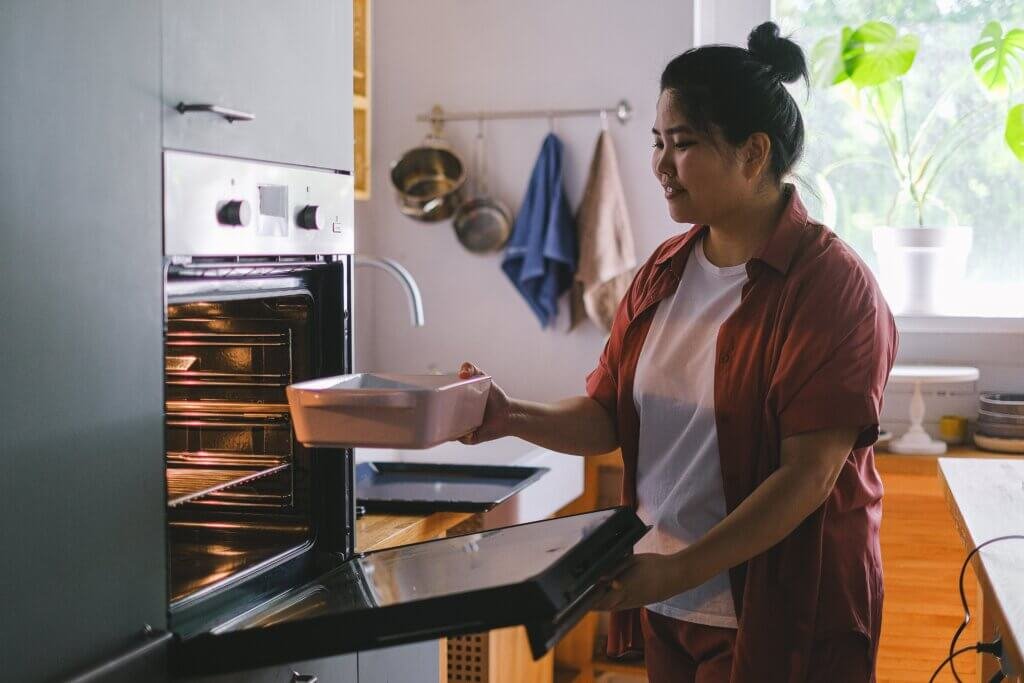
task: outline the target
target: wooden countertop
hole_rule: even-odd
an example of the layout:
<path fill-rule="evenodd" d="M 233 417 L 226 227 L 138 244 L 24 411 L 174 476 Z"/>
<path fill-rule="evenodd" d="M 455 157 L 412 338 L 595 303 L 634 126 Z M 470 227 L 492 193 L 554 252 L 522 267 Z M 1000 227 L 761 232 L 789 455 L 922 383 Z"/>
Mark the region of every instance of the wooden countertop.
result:
<path fill-rule="evenodd" d="M 971 548 L 994 537 L 1011 534 L 1024 534 L 1024 458 L 995 458 L 977 459 L 939 458 L 939 473 L 957 528 L 966 547 Z M 1024 669 L 1024 540 L 1007 540 L 984 548 L 972 559 L 985 599 L 985 611 L 990 612 L 1003 637 L 1004 651 L 1018 673 Z M 965 634 L 964 643 L 971 639 L 971 634 Z"/>
<path fill-rule="evenodd" d="M 443 537 L 447 531 L 473 517 L 475 513 L 465 512 L 442 512 L 426 515 L 367 514 L 356 521 L 356 551 L 362 552 L 409 544 Z"/>

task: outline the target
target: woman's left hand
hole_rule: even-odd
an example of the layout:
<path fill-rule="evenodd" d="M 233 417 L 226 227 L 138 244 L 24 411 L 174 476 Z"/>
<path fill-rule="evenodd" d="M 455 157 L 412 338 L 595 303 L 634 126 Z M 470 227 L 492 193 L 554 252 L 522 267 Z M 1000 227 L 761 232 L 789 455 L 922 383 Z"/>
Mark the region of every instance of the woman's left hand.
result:
<path fill-rule="evenodd" d="M 594 609 L 601 610 L 620 610 L 643 606 L 664 600 L 686 590 L 685 579 L 681 571 L 685 566 L 677 556 L 648 553 L 641 553 L 632 556 L 628 565 L 616 576 L 606 581 L 607 591 L 600 599 Z"/>

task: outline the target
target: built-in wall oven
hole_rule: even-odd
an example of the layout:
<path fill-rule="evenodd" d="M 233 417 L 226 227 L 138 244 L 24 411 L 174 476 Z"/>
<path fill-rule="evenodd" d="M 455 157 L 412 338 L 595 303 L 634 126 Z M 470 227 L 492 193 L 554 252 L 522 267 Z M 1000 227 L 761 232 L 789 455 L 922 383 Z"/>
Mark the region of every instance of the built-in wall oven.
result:
<path fill-rule="evenodd" d="M 625 560 L 644 529 L 632 511 L 613 509 L 363 554 L 356 553 L 353 453 L 345 449 L 306 448 L 295 439 L 284 389 L 289 383 L 352 371 L 353 184 L 351 176 L 334 171 L 232 159 L 169 150 L 164 152 L 165 350 L 165 418 L 169 626 L 175 635 L 171 668 L 180 675 L 225 672 L 525 623 L 536 657 L 546 651 L 590 606 L 600 590 L 596 581 Z"/>

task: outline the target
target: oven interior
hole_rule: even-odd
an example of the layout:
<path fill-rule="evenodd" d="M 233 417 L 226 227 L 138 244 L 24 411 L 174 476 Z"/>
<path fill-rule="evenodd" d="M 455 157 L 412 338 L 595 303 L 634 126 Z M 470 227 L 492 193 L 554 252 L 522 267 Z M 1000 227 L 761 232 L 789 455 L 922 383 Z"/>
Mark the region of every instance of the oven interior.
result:
<path fill-rule="evenodd" d="M 306 290 L 168 303 L 165 344 L 166 456 L 168 521 L 169 597 L 171 609 L 217 590 L 226 583 L 252 573 L 312 543 L 314 535 L 311 514 L 312 452 L 294 440 L 284 387 L 313 376 L 317 324 L 313 297 Z"/>

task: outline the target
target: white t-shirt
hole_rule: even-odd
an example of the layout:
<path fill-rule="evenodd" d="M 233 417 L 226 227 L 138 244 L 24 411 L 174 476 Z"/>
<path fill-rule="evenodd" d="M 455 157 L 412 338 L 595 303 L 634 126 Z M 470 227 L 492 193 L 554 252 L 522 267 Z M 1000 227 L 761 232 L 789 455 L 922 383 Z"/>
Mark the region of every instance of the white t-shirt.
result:
<path fill-rule="evenodd" d="M 642 521 L 655 527 L 635 545 L 635 552 L 674 553 L 699 539 L 727 515 L 720 465 L 714 403 L 714 370 L 719 327 L 738 307 L 746 277 L 745 264 L 720 269 L 708 261 L 702 241 L 694 246 L 675 294 L 659 304 L 637 363 L 633 397 L 640 419 L 637 479 L 638 513 Z M 647 608 L 664 616 L 705 625 L 734 628 L 738 625 L 727 571 L 697 587 Z"/>

